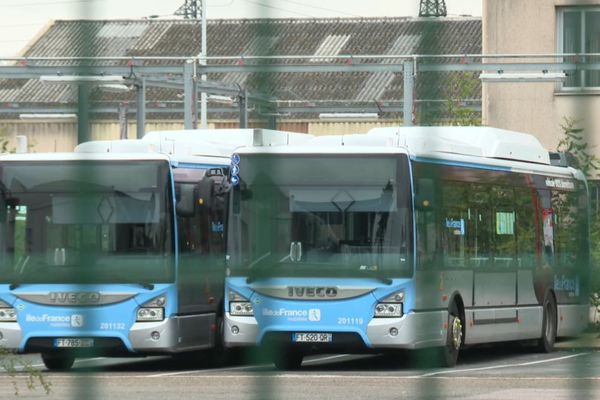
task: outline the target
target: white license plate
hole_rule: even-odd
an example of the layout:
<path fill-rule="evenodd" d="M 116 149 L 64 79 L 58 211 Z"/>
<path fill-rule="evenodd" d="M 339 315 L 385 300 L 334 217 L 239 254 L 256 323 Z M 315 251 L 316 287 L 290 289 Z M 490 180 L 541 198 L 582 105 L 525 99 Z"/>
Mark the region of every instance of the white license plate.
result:
<path fill-rule="evenodd" d="M 332 342 L 332 333 L 294 333 L 292 338 L 293 342 L 319 343 L 327 343 Z"/>
<path fill-rule="evenodd" d="M 54 340 L 54 347 L 65 348 L 88 348 L 94 346 L 94 339 L 88 338 L 58 338 Z"/>

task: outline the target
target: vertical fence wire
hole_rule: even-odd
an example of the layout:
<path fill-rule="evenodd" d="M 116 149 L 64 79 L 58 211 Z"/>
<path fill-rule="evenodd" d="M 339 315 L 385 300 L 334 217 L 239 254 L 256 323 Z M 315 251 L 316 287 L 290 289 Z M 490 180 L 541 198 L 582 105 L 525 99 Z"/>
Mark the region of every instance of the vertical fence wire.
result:
<path fill-rule="evenodd" d="M 415 104 L 419 104 L 416 115 L 417 125 L 425 126 L 438 124 L 442 121 L 446 122 L 453 117 L 430 100 L 445 100 L 449 102 L 456 100 L 445 95 L 443 88 L 448 78 L 441 73 L 421 75 L 417 72 L 415 90 Z M 253 393 L 253 399 L 262 400 L 281 398 L 283 394 L 277 392 L 277 374 L 273 372 L 271 365 L 273 359 L 291 356 L 289 347 L 269 346 L 250 353 L 246 361 L 256 365 Z M 585 357 L 573 357 L 571 371 L 572 383 L 568 388 L 573 398 L 587 398 L 593 387 L 593 380 Z M 78 84 L 78 142 L 90 140 L 90 88 L 84 84 Z M 72 399 L 93 399 L 101 397 L 101 387 L 93 376 L 77 375 L 75 390 Z M 276 92 L 275 82 L 281 82 L 274 73 L 260 72 L 249 77 L 246 85 L 261 94 L 270 94 Z M 420 378 L 416 387 L 415 398 L 431 399 L 444 397 L 438 378 Z M 572 116 L 585 127 L 583 134 L 586 143 L 594 143 L 593 130 L 586 122 L 592 120 L 593 113 L 592 102 L 586 101 Z M 269 8 L 263 7 L 265 22 L 253 25 L 253 35 L 257 43 L 264 39 L 266 44 L 276 34 L 274 25 L 269 22 Z M 425 370 L 434 370 L 437 366 L 434 353 L 426 351 L 411 353 L 412 366 Z M 419 54 L 425 54 L 427 49 L 435 48 L 435 41 L 437 36 L 433 34 L 433 24 L 424 24 L 420 37 Z M 92 24 L 84 25 L 82 53 L 77 55 L 88 57 L 96 54 L 94 47 L 94 33 L 91 29 Z M 268 118 L 259 107 L 255 107 L 251 117 L 253 126 L 267 127 L 269 123 Z M 82 15 L 86 18 L 93 18 L 93 8 L 88 2 L 80 4 Z M 258 228 L 256 234 L 268 237 L 275 235 L 268 227 Z M 598 214 L 593 214 L 591 220 L 593 233 L 597 230 Z M 261 49 L 268 49 L 264 55 L 273 55 L 271 46 L 265 45 Z M 587 241 L 587 236 L 580 230 L 579 241 Z M 87 68 L 82 64 L 80 68 L 80 74 L 85 76 Z M 581 265 L 581 275 L 586 275 L 587 265 Z M 268 169 L 277 169 L 279 165 L 273 164 Z M 274 1 L 266 2 L 267 5 L 276 5 Z M 431 331 L 443 327 L 430 327 Z M 72 191 L 77 192 L 81 189 L 74 187 Z M 85 180 L 87 176 L 81 175 L 81 181 Z M 266 199 L 267 203 L 272 203 L 273 199 Z M 557 318 L 562 319 L 559 311 Z M 469 75 L 464 79 L 473 79 Z M 445 324 L 444 329 L 451 328 Z M 337 278 L 345 278 L 342 274 Z M 85 271 L 76 273 L 90 273 Z"/>

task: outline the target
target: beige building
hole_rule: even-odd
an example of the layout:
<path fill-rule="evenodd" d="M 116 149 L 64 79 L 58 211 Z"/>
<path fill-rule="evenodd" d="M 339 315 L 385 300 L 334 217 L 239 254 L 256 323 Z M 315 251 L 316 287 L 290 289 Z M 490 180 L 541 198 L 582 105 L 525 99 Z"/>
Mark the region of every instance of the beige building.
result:
<path fill-rule="evenodd" d="M 389 64 L 388 56 L 411 54 L 481 54 L 481 19 L 477 17 L 419 18 L 383 17 L 378 18 L 274 19 L 256 19 L 208 20 L 209 56 L 228 57 L 228 64 L 244 64 L 246 56 L 304 56 L 297 63 L 312 65 L 324 62 L 352 64 L 356 55 L 379 55 L 384 57 L 378 63 Z M 262 75 L 236 72 L 216 72 L 207 75 L 211 83 L 262 94 L 277 100 L 277 112 L 249 104 L 249 125 L 259 124 L 273 114 L 277 115 L 277 129 L 318 134 L 360 132 L 376 126 L 400 126 L 403 112 L 403 73 L 383 70 L 374 72 L 296 72 L 271 75 L 267 81 Z M 169 65 L 180 65 L 183 73 L 184 57 L 195 57 L 199 52 L 200 27 L 196 20 L 73 20 L 53 21 L 22 50 L 22 57 L 37 59 L 36 66 L 47 64 L 54 68 L 71 65 L 73 57 L 134 57 L 175 57 L 183 57 L 178 61 L 161 61 Z M 50 83 L 27 73 L 27 60 L 21 60 L 23 76 L 0 76 L 0 135 L 13 141 L 16 135 L 28 137 L 31 151 L 71 151 L 77 140 L 77 85 Z M 92 87 L 89 98 L 90 122 L 89 136 L 93 139 L 114 139 L 136 136 L 136 93 L 131 83 L 124 92 L 107 91 L 100 85 Z M 148 84 L 145 91 L 146 131 L 183 128 L 184 88 Z M 239 107 L 231 96 L 229 103 L 208 98 L 208 122 L 210 127 L 234 128 L 240 125 Z M 425 99 L 440 99 L 447 74 L 433 72 L 415 88 L 427 94 Z M 345 114 L 369 114 L 367 121 L 363 118 L 322 118 L 322 114 Z M 183 79 L 155 73 L 153 81 Z M 478 107 L 481 93 L 478 89 L 469 99 Z M 444 107 L 434 102 L 432 108 L 444 117 Z M 143 78 L 133 65 L 130 75 L 139 80 Z M 44 114 L 71 115 L 60 121 Z M 46 57 L 61 57 L 61 60 L 42 61 Z M 127 110 L 127 118 L 122 118 L 120 110 Z M 158 60 L 150 60 L 150 64 L 157 66 Z M 97 61 L 101 67 L 106 61 Z M 364 62 L 372 62 L 368 56 Z M 127 135 L 124 128 L 127 121 Z"/>
<path fill-rule="evenodd" d="M 483 0 L 483 54 L 533 54 L 600 53 L 600 0 Z M 567 71 L 567 78 L 561 82 L 527 83 L 483 83 L 482 110 L 483 123 L 491 126 L 528 132 L 537 136 L 547 148 L 555 149 L 562 134 L 561 124 L 565 118 L 581 119 L 580 126 L 584 128 L 589 144 L 595 146 L 595 153 L 600 156 L 600 83 L 600 71 Z M 582 57 L 568 57 L 565 62 L 583 62 Z M 548 62 L 553 60 L 546 58 L 537 61 Z M 588 61 L 600 62 L 598 57 Z"/>

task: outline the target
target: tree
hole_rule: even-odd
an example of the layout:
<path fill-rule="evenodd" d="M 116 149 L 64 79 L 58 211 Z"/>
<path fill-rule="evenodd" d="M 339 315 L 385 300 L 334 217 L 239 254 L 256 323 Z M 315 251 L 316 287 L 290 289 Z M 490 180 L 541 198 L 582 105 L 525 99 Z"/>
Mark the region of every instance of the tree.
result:
<path fill-rule="evenodd" d="M 568 153 L 572 161 L 576 162 L 576 167 L 582 171 L 588 179 L 598 179 L 600 171 L 600 159 L 590 151 L 591 149 L 588 143 L 584 138 L 584 128 L 580 127 L 582 120 L 569 117 L 564 117 L 561 126 L 563 131 L 563 135 L 557 147 L 557 151 Z"/>
<path fill-rule="evenodd" d="M 446 96 L 446 113 L 448 120 L 448 125 L 465 126 L 477 126 L 481 125 L 481 115 L 479 111 L 465 105 L 465 99 L 471 99 L 480 85 L 479 79 L 475 78 L 472 73 L 466 72 L 459 72 L 451 74 L 448 80 L 445 92 Z"/>
<path fill-rule="evenodd" d="M 563 131 L 563 135 L 557 146 L 557 150 L 566 153 L 571 163 L 583 172 L 588 180 L 590 189 L 598 187 L 598 182 L 593 182 L 600 177 L 600 159 L 596 155 L 592 153 L 592 148 L 585 139 L 585 130 L 581 125 L 583 120 L 570 117 L 564 117 L 561 126 Z M 600 203 L 595 203 L 595 209 L 591 210 L 590 221 L 590 242 L 592 263 L 591 286 L 591 303 L 600 312 Z"/>

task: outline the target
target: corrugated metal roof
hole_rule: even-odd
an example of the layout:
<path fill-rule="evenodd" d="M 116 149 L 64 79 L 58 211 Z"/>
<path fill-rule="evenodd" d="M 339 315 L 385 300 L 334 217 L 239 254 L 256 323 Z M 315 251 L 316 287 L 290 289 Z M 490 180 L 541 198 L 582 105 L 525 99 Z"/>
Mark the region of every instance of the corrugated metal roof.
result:
<path fill-rule="evenodd" d="M 333 58 L 323 58 L 323 56 L 337 56 L 348 41 L 352 35 L 328 35 L 321 43 L 317 50 L 314 52 L 314 57 L 309 60 L 312 62 L 329 62 L 333 61 Z"/>
<path fill-rule="evenodd" d="M 397 74 L 390 72 L 384 72 L 380 73 L 373 73 L 364 83 L 363 88 L 356 97 L 357 100 L 362 101 L 366 101 L 376 99 L 380 99 L 388 86 L 392 83 Z M 415 49 L 419 44 L 421 39 L 421 35 L 411 34 L 400 34 L 399 36 L 386 52 L 387 55 L 392 55 L 413 54 Z M 383 64 L 389 64 L 393 62 L 391 59 L 385 59 L 380 62 Z"/>
<path fill-rule="evenodd" d="M 102 27 L 97 33 L 97 37 L 102 38 L 134 38 L 136 39 L 140 37 L 148 27 L 148 25 L 139 23 L 133 24 L 122 24 L 115 22 L 109 22 Z"/>
<path fill-rule="evenodd" d="M 305 19 L 283 19 L 209 20 L 207 28 L 208 56 L 279 55 L 305 55 L 309 60 L 314 56 L 327 56 L 337 54 L 481 54 L 481 19 L 469 17 L 432 19 L 404 18 Z M 30 47 L 24 55 L 28 57 L 137 56 L 194 56 L 199 53 L 200 27 L 196 20 L 67 20 L 54 22 Z M 389 72 L 375 73 L 288 73 L 271 75 L 267 81 L 261 76 L 238 73 L 232 74 L 212 74 L 207 79 L 239 85 L 255 91 L 268 91 L 281 100 L 330 100 L 360 103 L 376 100 L 402 100 L 403 75 Z M 0 102 L 12 102 L 53 105 L 74 103 L 77 98 L 75 90 L 67 85 L 47 85 L 35 80 L 0 80 Z M 424 91 L 429 96 L 442 95 L 448 75 L 420 73 L 417 83 L 417 93 Z M 149 88 L 146 95 L 148 103 L 180 101 L 179 91 L 154 88 Z M 135 101 L 133 92 L 125 95 L 108 94 L 94 89 L 93 101 Z M 481 97 L 480 86 L 477 86 L 476 100 Z"/>

